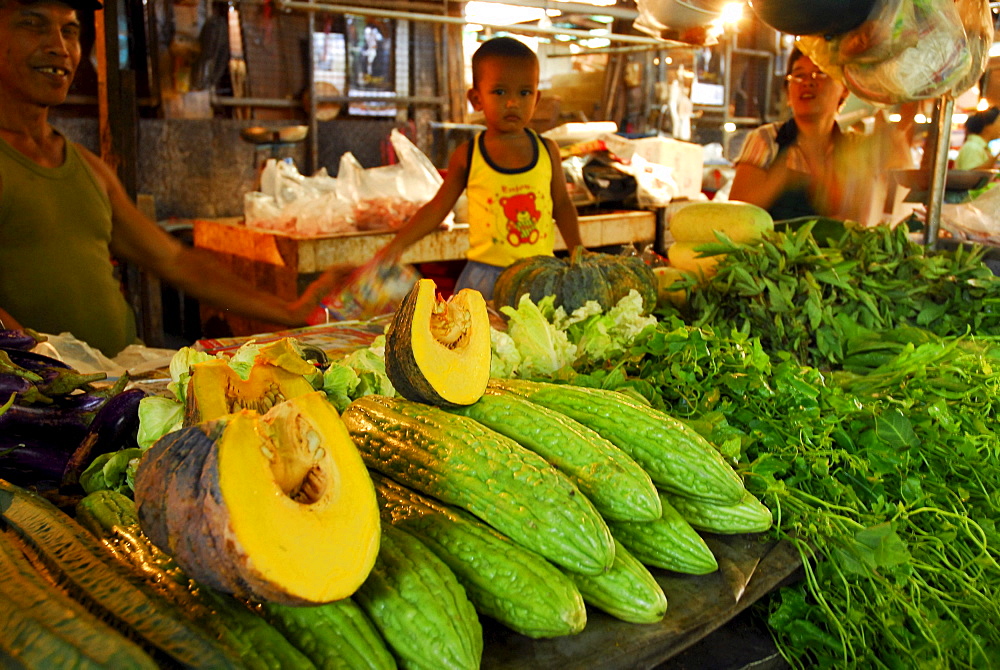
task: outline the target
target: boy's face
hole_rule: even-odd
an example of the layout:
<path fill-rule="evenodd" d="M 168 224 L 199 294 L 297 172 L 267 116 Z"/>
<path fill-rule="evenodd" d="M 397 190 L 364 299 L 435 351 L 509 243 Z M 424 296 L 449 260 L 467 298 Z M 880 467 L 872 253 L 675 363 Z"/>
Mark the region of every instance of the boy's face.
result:
<path fill-rule="evenodd" d="M 519 132 L 527 125 L 531 118 L 540 95 L 538 88 L 538 64 L 526 59 L 491 58 L 480 63 L 476 86 L 468 91 L 468 98 L 475 110 L 483 112 L 488 127 L 503 132 Z"/>

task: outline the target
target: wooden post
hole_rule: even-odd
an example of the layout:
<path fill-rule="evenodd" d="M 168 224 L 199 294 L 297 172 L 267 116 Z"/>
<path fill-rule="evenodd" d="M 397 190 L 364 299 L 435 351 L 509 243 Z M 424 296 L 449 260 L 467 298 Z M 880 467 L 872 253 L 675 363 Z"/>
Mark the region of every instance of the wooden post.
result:
<path fill-rule="evenodd" d="M 121 59 L 118 30 L 120 10 L 119 0 L 104 0 L 104 9 L 94 12 L 95 30 L 95 54 L 97 62 L 98 112 L 100 147 L 100 156 L 117 174 L 128 194 L 133 200 L 137 200 L 137 107 L 134 70 L 120 68 Z M 155 323 L 160 322 L 161 316 L 149 303 L 144 281 L 138 268 L 131 264 L 121 263 L 121 279 L 129 302 L 136 316 L 138 334 L 141 339 L 157 339 L 159 335 Z"/>

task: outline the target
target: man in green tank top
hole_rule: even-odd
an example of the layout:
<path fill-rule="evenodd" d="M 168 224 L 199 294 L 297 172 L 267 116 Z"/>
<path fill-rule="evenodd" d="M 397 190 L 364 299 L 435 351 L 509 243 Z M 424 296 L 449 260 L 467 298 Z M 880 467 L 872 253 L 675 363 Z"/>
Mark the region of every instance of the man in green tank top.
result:
<path fill-rule="evenodd" d="M 76 10 L 101 10 L 98 0 L 0 0 L 0 251 L 0 322 L 3 328 L 27 327 L 50 333 L 69 332 L 112 357 L 136 339 L 134 318 L 113 272 L 112 257 L 131 262 L 197 299 L 250 317 L 288 326 L 301 326 L 345 271 L 341 268 L 331 268 L 292 303 L 260 291 L 200 253 L 176 240 L 138 210 L 113 170 L 90 151 L 60 135 L 47 121 L 50 108 L 63 102 L 81 59 L 81 25 Z"/>

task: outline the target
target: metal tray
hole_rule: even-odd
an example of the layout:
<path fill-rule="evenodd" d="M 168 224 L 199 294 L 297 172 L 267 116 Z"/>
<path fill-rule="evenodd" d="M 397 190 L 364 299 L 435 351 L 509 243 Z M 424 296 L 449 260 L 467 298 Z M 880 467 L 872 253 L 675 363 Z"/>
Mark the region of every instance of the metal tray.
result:
<path fill-rule="evenodd" d="M 267 128 L 259 126 L 246 127 L 240 130 L 240 135 L 242 139 L 253 144 L 276 144 L 283 143 L 288 144 L 300 142 L 308 135 L 308 125 L 296 125 L 277 128 Z"/>
<path fill-rule="evenodd" d="M 953 170 L 947 171 L 945 190 L 961 191 L 975 189 L 983 186 L 1000 172 L 996 170 Z M 930 188 L 931 176 L 929 171 L 920 169 L 913 169 L 909 170 L 900 170 L 892 171 L 899 185 L 915 190 L 925 191 Z"/>

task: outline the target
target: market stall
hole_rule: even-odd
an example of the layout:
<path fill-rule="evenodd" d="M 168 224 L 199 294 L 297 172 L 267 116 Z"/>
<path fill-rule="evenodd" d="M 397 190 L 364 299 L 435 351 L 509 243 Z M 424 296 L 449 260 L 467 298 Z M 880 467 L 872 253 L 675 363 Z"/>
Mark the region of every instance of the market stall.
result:
<path fill-rule="evenodd" d="M 978 245 L 940 248 L 936 241 L 945 174 L 942 129 L 935 144 L 927 220 L 919 243 L 905 225 L 864 227 L 824 217 L 776 222 L 765 209 L 744 203 L 687 202 L 659 221 L 652 211 L 614 211 L 580 218 L 583 244 L 590 249 L 671 240 L 666 258 L 583 251 L 517 260 L 500 276 L 490 305 L 474 290 L 443 296 L 431 278 L 418 279 L 392 313 L 289 330 L 216 312 L 234 336 L 200 339 L 152 365 L 83 372 L 59 358 L 68 337 L 0 329 L 0 610 L 0 657 L 27 667 L 379 667 L 660 669 L 745 614 L 765 625 L 777 652 L 792 667 L 866 667 L 918 659 L 932 667 L 990 668 L 1000 656 L 1000 542 L 995 484 L 1000 477 L 999 282 Z M 257 289 L 290 301 L 331 263 L 362 265 L 392 237 L 389 232 L 298 235 L 254 228 L 236 217 L 194 219 L 194 246 Z M 407 249 L 403 264 L 462 259 L 469 245 L 464 228 L 450 225 Z M 949 125 L 951 95 L 977 72 L 978 54 L 928 88 L 885 95 L 938 97 L 939 124 Z M 849 12 L 838 34 L 861 29 Z"/>
<path fill-rule="evenodd" d="M 193 245 L 210 254 L 222 264 L 248 278 L 256 285 L 287 299 L 296 297 L 307 284 L 331 265 L 361 266 L 392 238 L 392 232 L 370 233 L 359 232 L 318 237 L 301 237 L 247 227 L 237 218 L 226 219 L 196 219 L 193 224 Z M 653 244 L 657 238 L 657 220 L 655 211 L 624 210 L 580 216 L 580 230 L 585 247 L 592 248 L 632 245 L 640 247 Z M 468 226 L 459 224 L 430 234 L 404 253 L 400 262 L 412 264 L 464 259 L 468 248 Z M 248 335 L 275 330 L 275 325 L 247 319 L 203 305 L 202 320 L 218 317 L 230 328 L 233 335 Z M 556 250 L 565 251 L 565 244 L 557 230 Z"/>

